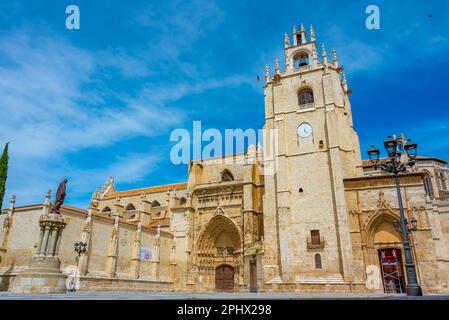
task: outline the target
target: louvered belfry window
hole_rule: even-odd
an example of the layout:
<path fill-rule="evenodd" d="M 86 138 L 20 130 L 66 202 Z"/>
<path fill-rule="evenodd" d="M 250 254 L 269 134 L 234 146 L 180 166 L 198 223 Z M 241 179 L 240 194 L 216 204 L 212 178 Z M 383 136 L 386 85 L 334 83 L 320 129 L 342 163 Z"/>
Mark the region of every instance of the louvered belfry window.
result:
<path fill-rule="evenodd" d="M 303 90 L 305 91 L 301 91 L 298 95 L 298 103 L 300 106 L 307 105 L 315 103 L 314 102 L 313 92 L 310 90 Z"/>

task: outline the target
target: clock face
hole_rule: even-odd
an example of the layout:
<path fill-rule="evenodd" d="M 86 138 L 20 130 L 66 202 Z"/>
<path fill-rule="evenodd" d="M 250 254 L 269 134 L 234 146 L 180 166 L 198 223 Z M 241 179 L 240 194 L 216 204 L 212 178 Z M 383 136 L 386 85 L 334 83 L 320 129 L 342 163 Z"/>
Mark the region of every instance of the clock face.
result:
<path fill-rule="evenodd" d="M 298 131 L 297 132 L 300 137 L 305 138 L 306 138 L 312 135 L 313 130 L 311 125 L 308 123 L 303 123 L 298 127 Z"/>

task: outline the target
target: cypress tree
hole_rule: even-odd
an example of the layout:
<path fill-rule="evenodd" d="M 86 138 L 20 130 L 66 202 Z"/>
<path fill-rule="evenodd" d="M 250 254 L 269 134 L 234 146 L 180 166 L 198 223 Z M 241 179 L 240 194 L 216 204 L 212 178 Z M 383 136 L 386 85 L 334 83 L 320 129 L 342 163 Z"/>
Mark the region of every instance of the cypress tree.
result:
<path fill-rule="evenodd" d="M 0 159 L 0 209 L 2 208 L 3 200 L 5 192 L 7 176 L 8 166 L 9 157 L 8 154 L 8 147 L 9 143 L 7 143 L 4 148 L 3 153 Z"/>

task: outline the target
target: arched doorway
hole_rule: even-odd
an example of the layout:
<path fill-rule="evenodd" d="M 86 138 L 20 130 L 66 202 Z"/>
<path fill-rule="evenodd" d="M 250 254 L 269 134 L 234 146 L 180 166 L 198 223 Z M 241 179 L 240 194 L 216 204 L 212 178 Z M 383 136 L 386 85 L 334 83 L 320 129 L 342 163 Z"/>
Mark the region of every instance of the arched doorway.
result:
<path fill-rule="evenodd" d="M 379 260 L 381 268 L 381 274 L 383 283 L 384 293 L 404 293 L 405 283 L 402 262 L 401 250 L 394 248 L 388 248 L 386 249 L 382 249 L 378 251 L 379 256 Z"/>
<path fill-rule="evenodd" d="M 234 289 L 234 268 L 229 265 L 223 265 L 218 267 L 217 266 L 215 273 L 215 287 L 217 291 L 233 291 Z"/>
<path fill-rule="evenodd" d="M 217 214 L 210 219 L 202 228 L 198 237 L 195 248 L 194 264 L 198 271 L 198 286 L 207 289 L 213 289 L 223 291 L 229 291 L 233 290 L 242 277 L 243 265 L 241 249 L 241 238 L 240 233 L 235 224 L 231 219 L 223 214 Z"/>
<path fill-rule="evenodd" d="M 400 219 L 398 214 L 386 206 L 382 196 L 380 197 L 381 207 L 372 217 L 366 226 L 364 236 L 366 240 L 366 246 L 364 247 L 365 261 L 367 269 L 367 288 L 372 289 L 381 290 L 386 293 L 400 293 L 404 291 L 404 277 L 401 252 L 402 250 L 402 243 L 401 234 L 395 229 L 393 221 Z"/>

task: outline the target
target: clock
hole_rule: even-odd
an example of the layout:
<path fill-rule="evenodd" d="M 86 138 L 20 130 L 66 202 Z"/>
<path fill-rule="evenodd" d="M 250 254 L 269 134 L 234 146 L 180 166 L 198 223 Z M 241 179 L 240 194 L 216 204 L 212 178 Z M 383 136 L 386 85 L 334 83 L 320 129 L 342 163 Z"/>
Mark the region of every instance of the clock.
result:
<path fill-rule="evenodd" d="M 297 131 L 298 135 L 299 136 L 303 138 L 306 138 L 312 135 L 313 130 L 311 125 L 308 123 L 303 123 L 298 127 Z"/>

